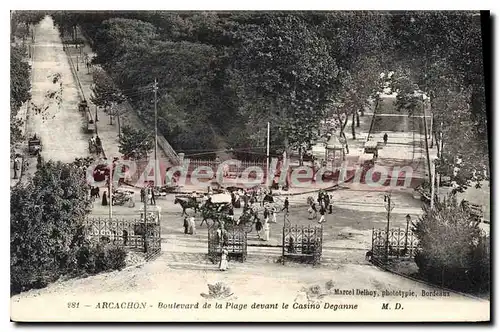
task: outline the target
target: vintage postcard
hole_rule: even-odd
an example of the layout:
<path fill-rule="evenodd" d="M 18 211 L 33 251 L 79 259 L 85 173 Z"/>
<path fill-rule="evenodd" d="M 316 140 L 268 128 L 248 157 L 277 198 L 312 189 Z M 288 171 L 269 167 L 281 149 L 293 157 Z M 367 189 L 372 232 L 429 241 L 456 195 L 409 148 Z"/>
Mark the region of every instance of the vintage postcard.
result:
<path fill-rule="evenodd" d="M 490 321 L 490 180 L 488 134 L 488 85 L 483 73 L 492 71 L 487 52 L 490 13 L 475 11 L 177 11 L 12 11 L 11 15 L 10 54 L 10 238 L 11 321 L 20 322 L 200 322 L 240 321 L 249 322 L 481 322 Z"/>

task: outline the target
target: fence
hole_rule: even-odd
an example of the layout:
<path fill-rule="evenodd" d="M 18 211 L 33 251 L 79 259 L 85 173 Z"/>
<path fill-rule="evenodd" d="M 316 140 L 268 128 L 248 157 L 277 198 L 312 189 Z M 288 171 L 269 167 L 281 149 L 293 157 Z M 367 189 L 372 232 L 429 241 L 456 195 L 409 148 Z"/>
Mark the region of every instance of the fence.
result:
<path fill-rule="evenodd" d="M 266 169 L 267 167 L 265 162 L 261 162 L 243 161 L 238 160 L 234 163 L 229 163 L 226 170 L 230 175 L 235 176 L 240 176 L 246 170 L 251 167 L 256 168 L 250 171 L 252 172 L 248 176 L 251 178 L 255 178 L 259 175 L 265 178 L 267 172 Z M 222 163 L 214 160 L 209 160 L 189 159 L 189 172 L 191 172 L 195 169 L 201 166 L 207 167 L 211 168 L 214 173 L 215 174 Z"/>
<path fill-rule="evenodd" d="M 149 216 L 145 224 L 143 219 L 118 219 L 98 218 L 87 218 L 84 225 L 84 231 L 87 238 L 92 242 L 109 243 L 127 248 L 128 249 L 143 252 L 148 260 L 153 258 L 160 254 L 161 250 L 161 242 L 160 223 L 154 221 L 155 217 Z"/>
<path fill-rule="evenodd" d="M 386 229 L 372 229 L 372 260 L 379 262 L 386 262 L 391 259 L 412 258 L 414 257 L 417 251 L 418 241 L 411 230 L 406 231 L 398 228 L 399 229 L 390 229 L 388 235 Z"/>
<path fill-rule="evenodd" d="M 224 232 L 221 228 L 219 232 L 219 222 L 215 222 L 208 228 L 208 256 L 212 263 L 218 262 L 222 252 L 222 247 L 225 246 L 228 251 L 228 256 L 237 258 L 242 262 L 246 261 L 247 251 L 247 235 L 250 230 L 251 232 L 251 227 L 246 227 L 242 225 L 228 225 Z"/>
<path fill-rule="evenodd" d="M 288 224 L 283 227 L 282 254 L 283 265 L 286 259 L 297 259 L 312 262 L 314 265 L 319 263 L 322 255 L 322 241 L 323 231 L 322 226 L 301 226 Z"/>

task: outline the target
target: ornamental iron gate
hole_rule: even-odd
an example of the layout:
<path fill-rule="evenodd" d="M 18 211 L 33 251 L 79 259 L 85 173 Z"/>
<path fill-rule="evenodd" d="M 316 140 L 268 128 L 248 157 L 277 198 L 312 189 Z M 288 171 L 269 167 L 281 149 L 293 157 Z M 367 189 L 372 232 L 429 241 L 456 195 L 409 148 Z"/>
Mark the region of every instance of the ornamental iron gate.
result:
<path fill-rule="evenodd" d="M 282 263 L 284 264 L 286 259 L 297 259 L 301 261 L 309 262 L 315 265 L 320 263 L 322 252 L 322 241 L 323 231 L 322 226 L 303 226 L 286 224 L 283 228 L 282 253 Z"/>
<path fill-rule="evenodd" d="M 222 253 L 222 249 L 225 245 L 227 249 L 229 258 L 235 258 L 242 262 L 246 261 L 247 251 L 247 234 L 253 229 L 247 225 L 232 225 L 222 224 L 216 221 L 208 229 L 208 259 L 214 264 L 220 261 Z"/>
<path fill-rule="evenodd" d="M 148 217 L 145 224 L 143 219 L 134 220 L 118 219 L 98 218 L 87 218 L 84 224 L 84 230 L 86 238 L 93 242 L 104 243 L 109 243 L 127 248 L 128 249 L 145 253 L 146 260 L 150 260 L 160 254 L 161 250 L 161 235 L 159 222 L 154 222 L 155 218 Z"/>
<path fill-rule="evenodd" d="M 372 234 L 372 260 L 379 262 L 386 262 L 391 259 L 413 258 L 417 251 L 418 245 L 418 241 L 417 239 L 411 230 L 406 231 L 398 228 L 399 229 L 390 229 L 388 235 L 385 229 L 373 229 Z M 387 244 L 388 239 L 388 246 Z"/>

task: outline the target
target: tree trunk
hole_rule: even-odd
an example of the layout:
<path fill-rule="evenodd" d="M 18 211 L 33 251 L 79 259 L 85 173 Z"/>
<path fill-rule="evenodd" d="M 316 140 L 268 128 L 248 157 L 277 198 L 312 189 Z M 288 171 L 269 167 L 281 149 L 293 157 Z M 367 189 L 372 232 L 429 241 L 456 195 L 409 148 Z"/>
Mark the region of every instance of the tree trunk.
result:
<path fill-rule="evenodd" d="M 356 127 L 358 127 L 359 129 L 360 125 L 360 115 L 359 113 L 361 112 L 356 112 Z M 362 113 L 362 110 L 361 111 Z"/>
<path fill-rule="evenodd" d="M 120 137 L 121 133 L 121 125 L 120 118 L 120 114 L 117 114 L 116 116 L 117 118 L 118 130 L 118 134 Z"/>
<path fill-rule="evenodd" d="M 342 136 L 345 142 L 345 148 L 346 154 L 349 154 L 349 148 L 346 136 L 344 131 L 341 132 L 341 138 Z M 345 158 L 344 159 L 345 161 Z"/>
<path fill-rule="evenodd" d="M 108 112 L 110 120 L 110 125 L 113 125 L 113 117 L 111 109 L 108 109 Z"/>
<path fill-rule="evenodd" d="M 356 139 L 355 128 L 355 113 L 353 113 L 352 116 L 351 130 L 352 132 L 352 139 L 354 140 Z"/>
<path fill-rule="evenodd" d="M 301 145 L 299 148 L 299 166 L 303 166 L 303 150 Z"/>
<path fill-rule="evenodd" d="M 286 135 L 285 134 L 284 142 L 285 158 L 290 159 L 289 142 L 288 136 Z"/>

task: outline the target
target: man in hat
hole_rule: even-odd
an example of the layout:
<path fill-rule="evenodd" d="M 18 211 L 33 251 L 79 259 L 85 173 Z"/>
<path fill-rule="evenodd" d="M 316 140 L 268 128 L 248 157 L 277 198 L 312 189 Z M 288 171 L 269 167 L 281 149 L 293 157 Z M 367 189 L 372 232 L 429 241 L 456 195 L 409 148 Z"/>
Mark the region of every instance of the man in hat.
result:
<path fill-rule="evenodd" d="M 16 156 L 14 160 L 13 166 L 14 174 L 14 179 L 17 179 L 18 177 L 18 171 L 20 168 L 20 161 L 17 155 Z"/>

